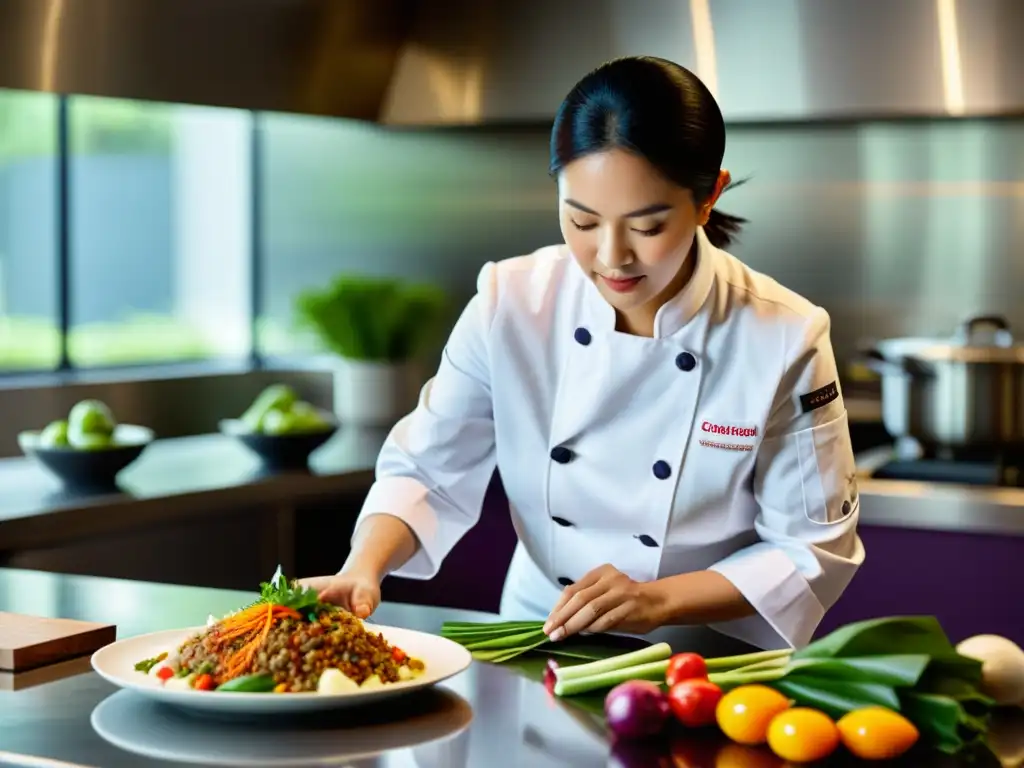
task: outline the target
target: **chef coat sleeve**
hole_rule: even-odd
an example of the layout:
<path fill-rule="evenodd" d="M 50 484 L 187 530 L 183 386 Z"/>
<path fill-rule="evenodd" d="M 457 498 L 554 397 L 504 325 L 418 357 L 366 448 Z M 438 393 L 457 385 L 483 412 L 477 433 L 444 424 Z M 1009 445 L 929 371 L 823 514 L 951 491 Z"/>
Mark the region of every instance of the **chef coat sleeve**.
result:
<path fill-rule="evenodd" d="M 398 517 L 408 525 L 418 540 L 417 552 L 393 575 L 416 579 L 432 579 L 449 551 L 478 521 L 483 500 L 496 465 L 487 338 L 497 305 L 497 281 L 495 264 L 487 264 L 480 272 L 476 294 L 469 302 L 447 340 L 437 372 L 422 388 L 416 408 L 397 423 L 387 437 L 377 460 L 375 480 L 363 504 L 356 527 L 368 516 L 382 512 Z"/>
<path fill-rule="evenodd" d="M 830 323 L 827 312 L 817 307 L 789 346 L 791 350 L 755 461 L 753 489 L 759 509 L 754 526 L 760 540 L 717 563 L 711 568 L 727 577 L 756 609 L 757 615 L 716 626 L 720 631 L 763 648 L 801 647 L 809 643 L 826 610 L 837 601 L 864 560 L 864 550 L 857 533 L 859 505 L 849 428 L 829 335 Z"/>

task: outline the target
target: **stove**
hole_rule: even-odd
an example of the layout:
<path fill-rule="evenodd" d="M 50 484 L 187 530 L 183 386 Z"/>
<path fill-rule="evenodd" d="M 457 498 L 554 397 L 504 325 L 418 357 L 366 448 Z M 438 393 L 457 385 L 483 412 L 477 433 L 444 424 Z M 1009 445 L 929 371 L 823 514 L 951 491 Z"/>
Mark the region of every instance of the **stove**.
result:
<path fill-rule="evenodd" d="M 897 480 L 973 486 L 1015 488 L 1024 488 L 1024 449 L 974 450 L 929 450 L 912 440 L 902 440 L 891 446 L 876 449 L 858 457 L 858 467 L 860 476 L 881 480 Z"/>

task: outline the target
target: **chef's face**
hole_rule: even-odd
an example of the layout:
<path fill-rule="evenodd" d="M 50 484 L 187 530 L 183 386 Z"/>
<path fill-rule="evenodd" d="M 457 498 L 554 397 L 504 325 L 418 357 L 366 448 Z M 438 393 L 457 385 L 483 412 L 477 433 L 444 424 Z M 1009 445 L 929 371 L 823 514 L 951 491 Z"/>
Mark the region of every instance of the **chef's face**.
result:
<path fill-rule="evenodd" d="M 559 175 L 560 217 L 561 229 L 566 243 L 584 271 L 595 283 L 602 296 L 615 308 L 625 315 L 639 313 L 651 316 L 684 286 L 692 270 L 692 261 L 688 257 L 694 242 L 696 228 L 705 224 L 709 214 L 729 175 L 724 170 L 710 200 L 695 201 L 691 191 L 668 180 L 642 157 L 619 148 L 583 156 L 567 165 Z"/>

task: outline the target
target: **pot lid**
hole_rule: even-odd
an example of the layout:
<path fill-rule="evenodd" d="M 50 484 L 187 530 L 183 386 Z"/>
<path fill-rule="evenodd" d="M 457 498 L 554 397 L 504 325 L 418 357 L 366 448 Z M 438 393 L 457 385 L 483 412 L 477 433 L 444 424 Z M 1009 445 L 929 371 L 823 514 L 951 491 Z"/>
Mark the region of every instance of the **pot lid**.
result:
<path fill-rule="evenodd" d="M 930 362 L 951 361 L 969 363 L 1024 363 L 1024 344 L 1016 342 L 1005 319 L 995 316 L 980 316 L 967 319 L 950 338 L 898 338 L 886 340 L 877 346 L 884 358 L 909 358 Z"/>

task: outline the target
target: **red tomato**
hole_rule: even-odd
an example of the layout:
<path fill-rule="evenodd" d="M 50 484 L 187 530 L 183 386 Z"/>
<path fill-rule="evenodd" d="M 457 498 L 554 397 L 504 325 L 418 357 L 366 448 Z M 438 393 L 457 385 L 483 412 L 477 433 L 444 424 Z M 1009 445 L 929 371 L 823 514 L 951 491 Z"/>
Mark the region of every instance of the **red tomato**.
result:
<path fill-rule="evenodd" d="M 701 727 L 713 724 L 716 720 L 716 708 L 723 694 L 717 685 L 705 679 L 689 679 L 678 682 L 669 689 L 668 698 L 671 710 L 679 722 L 688 727 Z"/>
<path fill-rule="evenodd" d="M 395 647 L 392 652 L 393 660 L 397 663 L 401 664 L 406 658 L 406 654 L 401 648 Z"/>
<path fill-rule="evenodd" d="M 193 684 L 193 689 L 207 691 L 211 690 L 215 687 L 211 674 L 202 674 L 196 678 Z"/>
<path fill-rule="evenodd" d="M 693 653 L 681 653 L 671 656 L 666 672 L 666 682 L 670 687 L 683 680 L 696 679 L 706 679 L 708 675 L 706 662 L 700 655 Z"/>
<path fill-rule="evenodd" d="M 163 681 L 166 681 L 174 675 L 174 672 L 172 668 L 166 666 L 159 669 L 156 674 L 157 678 Z"/>

